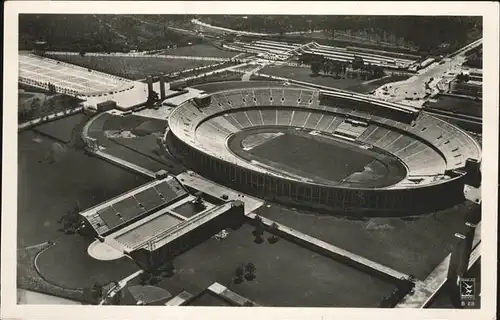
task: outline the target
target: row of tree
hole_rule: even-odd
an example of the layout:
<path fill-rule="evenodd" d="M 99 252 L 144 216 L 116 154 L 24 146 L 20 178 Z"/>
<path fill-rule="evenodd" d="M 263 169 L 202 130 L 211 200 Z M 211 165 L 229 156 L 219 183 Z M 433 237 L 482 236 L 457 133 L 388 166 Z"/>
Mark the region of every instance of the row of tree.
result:
<path fill-rule="evenodd" d="M 385 75 L 383 67 L 376 65 L 372 65 L 371 63 L 365 64 L 363 59 L 361 57 L 355 56 L 353 60 L 350 63 L 348 62 L 326 59 L 321 56 L 316 56 L 314 57 L 309 57 L 301 60 L 301 62 L 310 64 L 311 71 L 314 75 L 318 75 L 321 71 L 325 75 L 334 75 L 338 78 L 341 74 L 345 76 L 350 69 L 354 70 L 358 70 L 365 74 L 369 79 L 374 79 L 379 78 Z"/>
<path fill-rule="evenodd" d="M 466 82 L 467 82 L 471 79 L 470 78 L 469 74 L 465 73 L 466 74 L 462 73 L 461 73 L 457 75 L 456 80 L 461 83 Z"/>

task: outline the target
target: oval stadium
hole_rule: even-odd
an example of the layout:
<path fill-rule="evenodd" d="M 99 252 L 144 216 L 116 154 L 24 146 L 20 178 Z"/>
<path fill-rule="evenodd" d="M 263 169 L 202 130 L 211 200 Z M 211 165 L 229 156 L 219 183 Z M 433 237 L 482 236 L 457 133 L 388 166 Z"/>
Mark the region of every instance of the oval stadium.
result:
<path fill-rule="evenodd" d="M 220 183 L 251 194 L 281 203 L 315 208 L 331 212 L 377 215 L 415 214 L 450 205 L 463 199 L 463 186 L 467 173 L 465 169 L 467 162 L 480 162 L 481 150 L 477 142 L 464 131 L 449 123 L 409 107 L 373 99 L 364 95 L 340 91 L 321 91 L 305 88 L 279 85 L 263 86 L 257 82 L 252 86 L 244 86 L 228 89 L 221 88 L 208 95 L 185 102 L 170 114 L 168 136 L 177 157 L 191 169 Z"/>
<path fill-rule="evenodd" d="M 485 246 L 483 234 L 493 225 L 482 226 L 482 157 L 483 129 L 481 17 L 433 17 L 422 21 L 395 16 L 391 18 L 314 16 L 301 28 L 303 16 L 171 15 L 19 15 L 19 46 L 17 158 L 18 178 L 17 221 L 17 280 L 19 304 L 35 304 L 33 292 L 44 294 L 43 303 L 56 296 L 67 303 L 85 305 L 352 308 L 463 308 L 460 294 L 464 284 L 476 286 L 466 307 L 479 309 L 485 307 L 481 268 Z M 449 30 L 470 28 L 471 32 L 429 45 L 419 44 L 414 50 L 385 46 L 382 37 L 392 38 L 392 22 L 421 30 Z M 338 29 L 322 30 L 336 21 L 346 26 L 387 26 L 388 30 L 349 29 L 349 42 Z M 292 34 L 274 34 L 274 24 L 289 26 Z M 103 34 L 84 45 L 78 34 Z M 365 32 L 378 42 L 358 43 L 358 36 Z M 76 24 L 81 30 L 59 33 Z M 267 26 L 269 34 L 254 33 Z M 402 39 L 394 37 L 395 44 L 402 46 Z M 406 45 L 416 45 L 411 36 Z M 41 36 L 50 31 L 50 39 Z"/>

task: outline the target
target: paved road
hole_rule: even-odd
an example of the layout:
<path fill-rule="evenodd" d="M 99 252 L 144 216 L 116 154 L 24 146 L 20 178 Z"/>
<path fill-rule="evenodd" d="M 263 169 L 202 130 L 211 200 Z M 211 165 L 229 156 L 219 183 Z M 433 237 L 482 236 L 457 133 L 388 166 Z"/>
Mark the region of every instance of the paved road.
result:
<path fill-rule="evenodd" d="M 421 107 L 426 101 L 425 95 L 428 94 L 428 98 L 438 93 L 439 87 L 443 88 L 454 76 L 450 74 L 456 74 L 461 71 L 462 65 L 466 58 L 464 54 L 469 49 L 477 46 L 482 43 L 482 38 L 456 51 L 457 55 L 451 58 L 446 56 L 441 63 L 434 63 L 426 68 L 421 70 L 414 76 L 404 81 L 397 82 L 384 85 L 375 90 L 374 95 L 382 99 L 389 101 L 402 103 L 416 107 Z M 405 98 L 419 98 L 419 100 L 410 101 Z"/>

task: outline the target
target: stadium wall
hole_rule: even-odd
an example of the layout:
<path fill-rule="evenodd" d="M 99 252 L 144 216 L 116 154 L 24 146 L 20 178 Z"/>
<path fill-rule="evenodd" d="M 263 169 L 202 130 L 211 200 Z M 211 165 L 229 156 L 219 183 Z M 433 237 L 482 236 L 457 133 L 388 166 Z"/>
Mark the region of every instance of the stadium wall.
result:
<path fill-rule="evenodd" d="M 194 170 L 214 181 L 240 191 L 268 200 L 293 206 L 316 209 L 322 212 L 350 216 L 396 216 L 413 215 L 431 212 L 453 205 L 463 200 L 464 176 L 457 176 L 446 181 L 430 185 L 389 189 L 357 189 L 341 187 L 317 185 L 286 179 L 254 171 L 209 155 L 190 146 L 177 137 L 170 131 L 172 137 L 171 146 L 180 160 Z"/>

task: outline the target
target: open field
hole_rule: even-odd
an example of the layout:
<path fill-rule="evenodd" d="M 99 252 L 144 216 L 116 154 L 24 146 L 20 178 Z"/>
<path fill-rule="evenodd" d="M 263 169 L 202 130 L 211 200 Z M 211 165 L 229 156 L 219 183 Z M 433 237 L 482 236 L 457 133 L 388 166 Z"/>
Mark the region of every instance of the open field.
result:
<path fill-rule="evenodd" d="M 184 290 L 193 294 L 197 294 L 216 281 L 237 293 L 262 305 L 279 306 L 312 306 L 375 307 L 383 297 L 394 289 L 393 285 L 380 279 L 359 271 L 282 239 L 273 244 L 266 242 L 257 245 L 252 234 L 253 227 L 246 224 L 236 231 L 230 231 L 229 236 L 221 241 L 211 239 L 186 252 L 174 260 L 176 272 L 173 277 L 165 279 L 157 285 L 175 295 Z M 251 281 L 246 280 L 239 284 L 233 283 L 234 271 L 238 264 L 252 262 L 256 267 L 256 278 Z"/>
<path fill-rule="evenodd" d="M 18 225 L 23 227 L 18 228 L 18 247 L 23 247 L 58 238 L 62 233 L 58 231 L 60 227 L 57 222 L 68 210 L 73 210 L 77 204 L 81 210 L 97 204 L 121 193 L 145 183 L 146 179 L 101 160 L 85 155 L 83 151 L 64 144 L 51 156 L 55 141 L 40 135 L 32 131 L 26 131 L 19 134 L 18 147 Z"/>
<path fill-rule="evenodd" d="M 135 163 L 134 159 L 138 159 L 138 157 L 151 159 L 158 163 L 152 166 L 146 164 L 146 168 L 158 168 L 167 170 L 170 174 L 177 174 L 183 171 L 183 166 L 176 161 L 165 151 L 159 149 L 156 139 L 153 135 L 149 135 L 145 136 L 132 138 L 116 138 L 111 140 L 118 146 L 110 148 L 117 151 L 116 147 L 120 147 L 128 149 L 127 151 L 122 150 L 128 154 L 129 149 L 137 154 L 132 159 L 128 155 L 123 159 Z M 142 162 L 136 163 L 137 164 L 143 163 Z M 123 155 L 125 153 L 119 153 Z"/>
<path fill-rule="evenodd" d="M 168 59 L 160 57 L 150 56 L 138 57 L 126 56 L 90 56 L 70 55 L 51 55 L 51 58 L 60 60 L 65 62 L 111 74 L 134 80 L 142 79 L 149 75 L 153 75 L 163 73 L 171 73 L 194 68 L 215 64 L 217 62 L 211 61 L 180 59 Z"/>
<path fill-rule="evenodd" d="M 321 75 L 313 76 L 310 68 L 303 67 L 299 67 L 281 66 L 279 67 L 273 66 L 269 67 L 266 67 L 260 71 L 260 73 L 275 76 L 288 78 L 300 81 L 307 82 L 330 87 L 335 88 L 349 90 L 350 87 L 354 87 L 360 84 L 366 80 L 358 79 L 344 79 L 342 78 L 338 79 L 328 76 Z"/>
<path fill-rule="evenodd" d="M 453 112 L 456 113 L 473 116 L 478 118 L 482 118 L 482 102 L 469 99 L 447 96 L 438 96 L 436 102 L 430 102 L 426 103 L 426 107 L 430 109 L 435 109 Z"/>
<path fill-rule="evenodd" d="M 264 206 L 258 209 L 256 213 L 327 242 L 402 272 L 413 275 L 420 279 L 424 279 L 445 257 L 451 250 L 454 239 L 454 233 L 463 231 L 465 214 L 470 210 L 466 205 L 461 204 L 449 209 L 434 213 L 413 218 L 374 218 L 360 221 L 288 208 L 272 204 L 270 207 Z"/>
<path fill-rule="evenodd" d="M 166 49 L 162 54 L 169 55 L 189 56 L 210 57 L 215 57 L 230 58 L 236 56 L 239 52 L 233 52 L 219 49 L 212 45 L 208 44 L 194 44 L 196 45 L 179 47 L 171 49 Z"/>
<path fill-rule="evenodd" d="M 154 133 L 163 133 L 167 126 L 167 122 L 168 121 L 154 118 L 150 118 L 133 115 L 123 116 L 115 116 L 108 114 L 102 116 L 105 120 L 103 128 L 105 130 L 126 130 L 131 131 L 131 133 L 135 135 L 142 136 L 148 135 Z"/>

